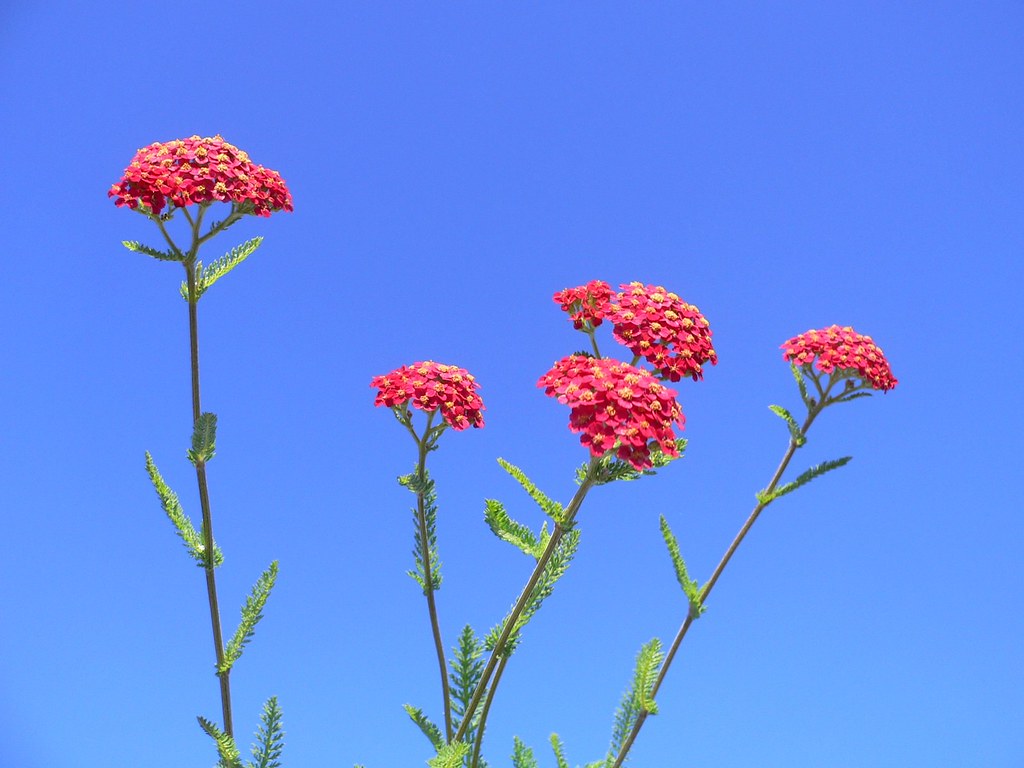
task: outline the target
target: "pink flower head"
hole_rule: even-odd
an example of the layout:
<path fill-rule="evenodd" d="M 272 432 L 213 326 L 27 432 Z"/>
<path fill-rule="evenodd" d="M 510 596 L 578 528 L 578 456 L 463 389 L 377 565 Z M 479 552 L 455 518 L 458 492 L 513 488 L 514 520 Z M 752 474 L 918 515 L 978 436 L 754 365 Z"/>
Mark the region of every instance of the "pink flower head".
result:
<path fill-rule="evenodd" d="M 606 282 L 599 280 L 592 280 L 585 285 L 573 288 L 568 288 L 554 294 L 553 300 L 560 305 L 562 310 L 569 313 L 576 329 L 580 330 L 587 326 L 592 329 L 598 327 L 601 323 L 613 294 L 611 287 Z"/>
<path fill-rule="evenodd" d="M 884 353 L 873 341 L 871 337 L 856 333 L 852 328 L 834 325 L 828 328 L 808 331 L 786 341 L 781 347 L 784 351 L 783 358 L 799 366 L 808 366 L 812 364 L 820 371 L 830 374 L 837 370 L 870 383 L 873 388 L 885 391 L 893 389 L 897 384 Z"/>
<path fill-rule="evenodd" d="M 277 172 L 252 163 L 247 154 L 219 136 L 202 138 L 198 136 L 162 143 L 157 142 L 138 150 L 120 181 L 112 186 L 108 193 L 117 205 L 159 214 L 168 202 L 177 207 L 221 201 L 251 207 L 251 213 L 265 217 L 278 210 L 293 211 L 292 197 L 285 183 Z"/>
<path fill-rule="evenodd" d="M 445 422 L 456 430 L 463 430 L 470 426 L 477 428 L 484 425 L 482 413 L 484 405 L 477 391 L 479 387 L 474 378 L 467 370 L 453 365 L 446 365 L 430 361 L 424 361 L 401 367 L 387 374 L 374 377 L 370 385 L 379 389 L 374 405 L 392 407 L 401 406 L 411 401 L 414 407 L 430 413 L 439 409 Z"/>
<path fill-rule="evenodd" d="M 602 456 L 613 449 L 618 457 L 639 470 L 651 468 L 650 447 L 655 442 L 666 455 L 678 456 L 673 425 L 684 426 L 685 420 L 673 390 L 666 387 L 649 372 L 613 359 L 572 355 L 556 362 L 551 370 L 540 378 L 537 385 L 545 388 L 545 394 L 571 407 L 570 431 L 582 434 L 580 442 L 588 448 L 593 456 Z"/>
<path fill-rule="evenodd" d="M 704 363 L 717 364 L 717 354 L 712 345 L 709 323 L 696 307 L 681 300 L 679 296 L 661 287 L 635 282 L 620 286 L 622 290 L 610 303 L 605 316 L 613 323 L 615 339 L 652 364 L 662 377 L 675 382 L 688 375 L 695 381 L 703 377 L 702 368 Z"/>

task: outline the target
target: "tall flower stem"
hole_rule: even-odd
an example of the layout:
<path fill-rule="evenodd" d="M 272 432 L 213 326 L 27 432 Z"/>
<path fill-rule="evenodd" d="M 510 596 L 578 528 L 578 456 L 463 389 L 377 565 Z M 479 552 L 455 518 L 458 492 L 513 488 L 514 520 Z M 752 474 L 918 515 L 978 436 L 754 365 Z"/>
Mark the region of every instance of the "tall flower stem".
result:
<path fill-rule="evenodd" d="M 233 737 L 233 730 L 229 670 L 224 669 L 225 654 L 215 574 L 214 536 L 205 461 L 200 458 L 195 461 L 202 516 L 202 528 L 205 557 L 204 567 L 222 705 L 223 727 L 224 733 Z M 188 290 L 192 407 L 194 425 L 200 419 L 201 411 L 199 363 L 198 314 L 198 291 L 195 261 L 199 245 L 197 232 L 193 229 L 193 244 L 184 263 Z"/>
<path fill-rule="evenodd" d="M 672 662 L 698 611 L 704 604 L 718 579 L 747 534 L 768 503 L 759 501 L 750 514 L 719 562 L 709 580 L 702 588 L 699 595 L 699 605 L 691 607 L 660 667 L 659 672 L 652 686 L 650 694 L 652 700 L 656 696 Z M 611 768 L 620 768 L 648 716 L 646 711 L 640 711 L 629 735 L 624 742 Z M 770 496 L 777 486 L 799 445 L 795 438 L 791 437 L 786 451 L 765 491 L 765 495 Z M 823 396 L 820 402 L 810 404 L 807 418 L 799 431 L 801 436 L 805 436 L 810 426 L 824 407 L 829 404 L 826 391 L 819 390 Z"/>
<path fill-rule="evenodd" d="M 486 722 L 494 696 L 503 673 L 508 661 L 509 656 L 503 656 L 498 664 L 493 676 L 493 682 L 488 690 L 481 714 L 480 722 L 475 735 L 475 741 L 472 758 L 470 764 L 470 768 L 477 768 L 479 763 Z"/>
<path fill-rule="evenodd" d="M 445 656 L 434 595 L 434 587 L 427 526 L 425 504 L 426 458 L 429 449 L 428 437 L 431 433 L 429 420 L 422 441 L 413 433 L 418 445 L 417 480 L 418 484 L 417 499 L 417 518 L 422 551 L 424 586 L 432 632 L 439 668 L 443 699 L 446 737 L 449 741 L 452 736 L 452 723 L 449 681 Z"/>
<path fill-rule="evenodd" d="M 504 625 L 487 662 L 453 740 L 458 742 L 465 736 L 477 707 L 488 687 L 492 676 L 519 619 L 526 607 L 540 579 L 547 564 L 565 533 L 570 530 L 575 517 L 587 494 L 596 481 L 592 475 L 599 459 L 591 460 L 587 473 L 563 514 L 563 521 L 554 525 L 550 539 Z M 485 724 L 482 717 L 477 733 L 480 739 Z M 493 688 L 497 686 L 498 681 L 496 677 Z"/>

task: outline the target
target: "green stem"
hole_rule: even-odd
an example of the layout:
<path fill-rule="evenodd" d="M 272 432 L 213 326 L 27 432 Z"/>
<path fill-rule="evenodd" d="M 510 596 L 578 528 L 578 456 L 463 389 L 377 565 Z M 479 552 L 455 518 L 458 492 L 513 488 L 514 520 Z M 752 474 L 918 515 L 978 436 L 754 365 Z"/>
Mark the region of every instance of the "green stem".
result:
<path fill-rule="evenodd" d="M 427 602 L 432 632 L 440 673 L 444 710 L 446 737 L 450 742 L 452 736 L 452 724 L 449 681 L 443 645 L 434 595 L 434 587 L 432 576 L 430 552 L 425 509 L 425 491 L 420 489 L 417 493 L 417 515 L 422 554 L 425 586 L 424 591 Z M 418 448 L 417 481 L 421 489 L 426 479 L 426 456 L 428 451 L 427 436 L 430 431 L 429 419 L 423 440 L 417 439 Z"/>
<path fill-rule="evenodd" d="M 490 679 L 521 614 L 525 609 L 534 590 L 548 562 L 565 532 L 571 528 L 574 519 L 586 495 L 594 484 L 593 471 L 600 459 L 594 458 L 590 463 L 586 476 L 564 512 L 562 523 L 556 522 L 549 541 L 546 547 L 506 621 L 492 651 L 453 740 L 460 741 L 464 736 L 483 695 L 487 690 Z M 484 723 L 481 719 L 478 732 L 482 733 Z M 491 696 L 497 686 L 492 686 Z"/>
<path fill-rule="evenodd" d="M 660 667 L 659 672 L 652 686 L 650 696 L 654 699 L 664 679 L 680 645 L 694 620 L 697 610 L 703 606 L 715 584 L 743 540 L 767 504 L 759 501 L 756 505 L 719 562 L 709 580 L 702 588 L 698 597 L 698 605 L 691 607 Z M 641 711 L 629 735 L 623 744 L 611 768 L 620 768 L 648 716 L 646 711 Z M 799 445 L 791 437 L 786 451 L 766 490 L 766 495 L 770 496 L 777 486 Z M 817 387 L 822 396 L 821 402 L 809 408 L 808 415 L 801 429 L 801 435 L 805 436 L 810 426 L 817 416 L 829 402 L 828 395 L 832 382 L 823 390 Z"/>
<path fill-rule="evenodd" d="M 231 670 L 219 671 L 224 667 L 225 654 L 215 576 L 214 539 L 207 478 L 204 461 L 200 460 L 195 463 L 202 515 L 202 528 L 205 554 L 204 567 L 222 705 L 224 732 L 233 738 L 233 729 L 229 675 Z M 197 294 L 195 263 L 198 245 L 194 236 L 185 266 L 189 297 L 189 316 L 193 423 L 198 422 L 201 412 L 199 365 Z"/>
<path fill-rule="evenodd" d="M 470 763 L 470 768 L 478 768 L 485 726 L 494 695 L 508 661 L 509 656 L 503 656 L 494 673 L 493 682 L 488 691 L 482 710 L 480 722 L 476 731 L 476 735 L 472 759 Z"/>

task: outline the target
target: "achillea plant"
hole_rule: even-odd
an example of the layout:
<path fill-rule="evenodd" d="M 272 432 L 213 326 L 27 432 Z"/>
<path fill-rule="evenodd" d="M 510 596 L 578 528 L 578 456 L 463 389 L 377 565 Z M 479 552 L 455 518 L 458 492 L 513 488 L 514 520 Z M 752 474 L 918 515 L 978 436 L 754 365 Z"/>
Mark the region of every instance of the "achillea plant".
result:
<path fill-rule="evenodd" d="M 245 152 L 219 137 L 194 137 L 150 145 L 139 150 L 120 179 L 108 192 L 117 205 L 140 213 L 156 225 L 166 248 L 156 248 L 133 241 L 123 241 L 124 247 L 160 260 L 182 263 L 186 275 L 179 292 L 188 304 L 191 358 L 192 442 L 187 454 L 196 471 L 201 518 L 198 532 L 176 495 L 165 483 L 151 455 L 146 452 L 146 468 L 163 508 L 190 555 L 204 571 L 213 638 L 216 671 L 222 703 L 222 725 L 200 716 L 199 725 L 216 743 L 221 767 L 242 768 L 241 756 L 235 742 L 231 701 L 230 672 L 253 636 L 279 571 L 276 560 L 260 575 L 242 608 L 240 624 L 227 643 L 222 629 L 215 570 L 224 560 L 215 540 L 206 466 L 215 454 L 217 416 L 202 409 L 200 391 L 198 301 L 212 285 L 251 255 L 263 241 L 259 236 L 230 250 L 222 257 L 204 265 L 199 259 L 200 247 L 246 215 L 269 216 L 273 211 L 292 211 L 292 198 L 280 174 L 253 163 Z M 266 701 L 253 748 L 254 766 L 273 768 L 280 765 L 283 734 L 280 709 L 275 696 Z M 170 233 L 171 222 L 179 212 L 184 219 L 187 245 L 176 242 Z M 205 218 L 215 203 L 228 205 L 225 217 L 209 224 Z"/>
<path fill-rule="evenodd" d="M 662 381 L 701 380 L 705 363 L 717 364 L 710 325 L 698 309 L 662 287 L 633 282 L 614 292 L 606 282 L 597 280 L 555 293 L 554 300 L 569 315 L 575 329 L 587 334 L 593 354 L 577 353 L 558 360 L 537 382 L 544 392 L 570 408 L 569 426 L 587 450 L 589 459 L 576 471 L 576 491 L 564 506 L 541 491 L 519 468 L 499 458 L 499 464 L 518 482 L 547 518 L 538 530 L 512 519 L 498 500 L 486 500 L 483 518 L 493 533 L 529 556 L 535 565 L 508 613 L 483 638 L 466 625 L 447 664 L 434 595 L 441 585 L 436 529 L 437 513 L 435 489 L 426 469 L 426 459 L 448 427 L 484 426 L 474 377 L 461 368 L 428 362 L 401 368 L 371 380 L 378 393 L 375 404 L 390 407 L 418 446 L 415 470 L 398 481 L 416 495 L 414 514 L 415 569 L 408 571 L 424 591 L 439 670 L 443 726 L 435 724 L 421 708 L 406 704 L 408 715 L 429 741 L 435 755 L 427 761 L 432 768 L 486 768 L 482 752 L 487 722 L 500 681 L 526 627 L 570 565 L 579 544 L 578 520 L 583 502 L 595 486 L 652 475 L 682 455 L 686 442 L 675 435 L 686 423 L 675 392 Z M 801 423 L 782 406 L 769 406 L 788 426 L 788 447 L 767 486 L 756 494 L 755 506 L 708 580 L 702 584 L 690 577 L 677 540 L 663 515 L 659 526 L 688 608 L 667 652 L 655 637 L 638 652 L 634 676 L 615 715 L 610 746 L 604 756 L 584 768 L 620 768 L 649 715 L 657 712 L 656 696 L 692 622 L 703 614 L 712 589 L 761 512 L 776 500 L 850 460 L 848 456 L 814 466 L 786 483 L 781 482 L 797 449 L 805 444 L 810 426 L 824 408 L 896 386 L 885 356 L 872 340 L 848 328 L 832 327 L 798 335 L 782 345 L 784 361 L 789 361 L 806 414 Z M 634 354 L 629 362 L 602 355 L 595 332 L 607 320 L 612 327 L 612 337 Z M 533 751 L 516 737 L 511 757 L 513 768 L 537 768 Z M 550 738 L 557 768 L 569 768 L 561 741 L 555 733 Z M 423 429 L 416 428 L 409 403 L 426 414 Z"/>

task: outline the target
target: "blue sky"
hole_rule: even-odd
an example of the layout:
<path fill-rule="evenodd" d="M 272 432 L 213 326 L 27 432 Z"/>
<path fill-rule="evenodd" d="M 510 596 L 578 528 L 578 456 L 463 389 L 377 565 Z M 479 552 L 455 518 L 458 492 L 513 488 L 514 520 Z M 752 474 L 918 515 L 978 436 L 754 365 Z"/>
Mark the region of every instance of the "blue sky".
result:
<path fill-rule="evenodd" d="M 709 317 L 721 363 L 679 389 L 690 445 L 686 458 L 652 480 L 595 490 L 583 510 L 579 558 L 525 636 L 494 707 L 487 746 L 492 766 L 505 765 L 517 734 L 551 767 L 545 739 L 557 730 L 574 764 L 600 758 L 637 649 L 654 635 L 668 643 L 686 610 L 658 532 L 658 514 L 669 517 L 694 576 L 707 578 L 784 451 L 786 431 L 765 406 L 799 404 L 777 345 L 797 332 L 838 322 L 874 336 L 901 382 L 894 392 L 825 412 L 793 468 L 852 453 L 852 464 L 769 509 L 733 561 L 687 640 L 633 753 L 634 766 L 1018 766 L 1024 758 L 1019 478 L 1023 360 L 1018 332 L 1024 197 L 1024 7 L 1017 3 L 295 3 L 244 4 L 6 3 L 0 11 L 0 199 L 6 252 L 0 477 L 6 543 L 0 604 L 0 765 L 24 768 L 211 765 L 215 754 L 193 718 L 219 713 L 203 581 L 174 537 L 143 472 L 149 449 L 190 513 L 199 513 L 185 452 L 190 438 L 186 308 L 177 293 L 181 269 L 123 250 L 121 239 L 155 240 L 153 226 L 105 197 L 140 145 L 218 132 L 288 180 L 296 212 L 242 223 L 214 242 L 207 259 L 256 233 L 267 237 L 259 252 L 201 302 L 204 406 L 219 414 L 218 455 L 209 467 L 216 531 L 228 561 L 218 575 L 227 627 L 256 576 L 275 557 L 282 571 L 258 635 L 232 673 L 237 730 L 248 736 L 264 698 L 276 693 L 284 707 L 287 766 L 366 764 L 367 768 L 424 765 L 430 749 L 400 708 L 406 701 L 441 714 L 425 606 L 410 578 L 409 495 L 393 482 L 414 463 L 413 444 L 372 400 L 370 377 L 426 357 L 470 368 L 482 382 L 487 428 L 445 436 L 431 463 L 441 501 L 440 544 L 446 580 L 438 598 L 447 645 L 466 621 L 482 632 L 500 618 L 526 577 L 526 560 L 487 532 L 482 499 L 502 498 L 516 517 L 540 525 L 525 498 L 494 462 L 499 455 L 523 467 L 551 496 L 567 499 L 584 450 L 566 428 L 568 412 L 534 386 L 551 362 L 583 346 L 550 294 L 594 278 L 665 284 Z"/>

